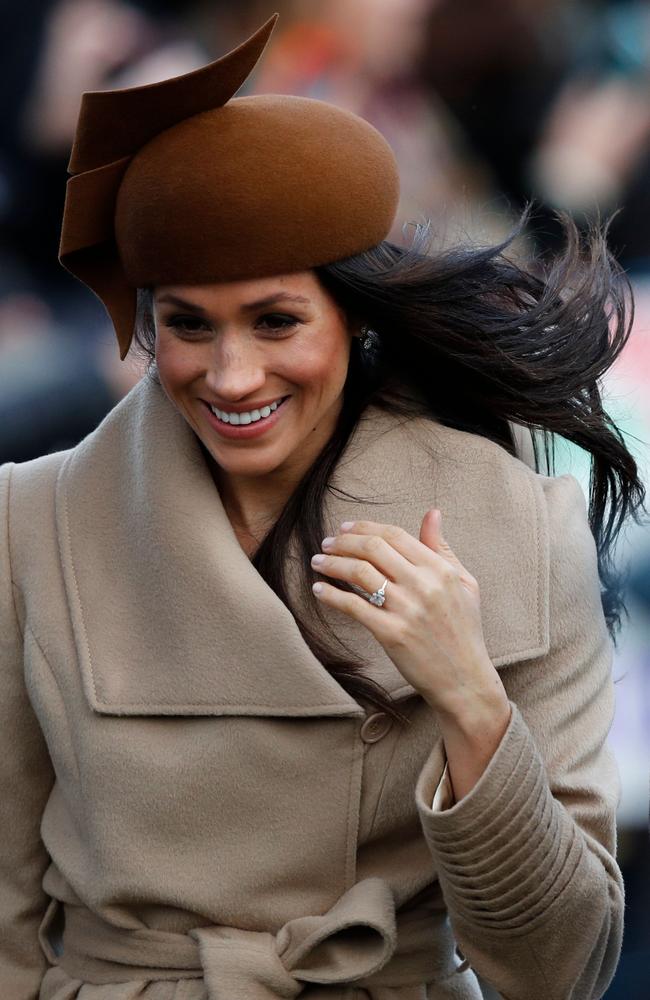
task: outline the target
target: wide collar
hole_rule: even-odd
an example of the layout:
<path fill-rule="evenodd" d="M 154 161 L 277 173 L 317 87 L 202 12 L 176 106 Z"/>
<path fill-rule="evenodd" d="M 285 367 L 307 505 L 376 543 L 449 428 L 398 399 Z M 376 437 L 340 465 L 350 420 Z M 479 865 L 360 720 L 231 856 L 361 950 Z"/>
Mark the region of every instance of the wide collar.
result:
<path fill-rule="evenodd" d="M 109 714 L 356 716 L 364 710 L 327 671 L 304 642 L 293 615 L 261 577 L 238 542 L 208 468 L 197 436 L 158 385 L 145 376 L 65 459 L 57 479 L 56 512 L 63 573 L 86 696 L 94 711 Z M 493 442 L 428 420 L 396 418 L 373 405 L 366 409 L 336 468 L 325 505 L 326 531 L 333 533 L 343 519 L 366 519 L 399 524 L 417 537 L 423 515 L 430 506 L 441 508 L 444 536 L 479 583 L 486 647 L 495 666 L 543 654 L 548 650 L 548 533 L 542 489 L 534 472 Z M 337 611 L 325 614 L 349 649 L 367 663 L 365 671 L 397 700 L 416 693 L 367 629 Z M 313 597 L 290 569 L 290 594 L 308 614 Z"/>

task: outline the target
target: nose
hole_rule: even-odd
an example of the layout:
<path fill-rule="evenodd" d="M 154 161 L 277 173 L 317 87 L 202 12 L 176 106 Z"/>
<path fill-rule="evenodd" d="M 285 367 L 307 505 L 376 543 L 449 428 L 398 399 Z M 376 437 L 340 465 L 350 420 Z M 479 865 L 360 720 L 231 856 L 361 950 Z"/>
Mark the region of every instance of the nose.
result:
<path fill-rule="evenodd" d="M 261 357 L 254 344 L 247 345 L 242 338 L 217 337 L 209 369 L 206 378 L 207 387 L 214 395 L 225 402 L 237 402 L 257 392 L 266 382 L 266 373 Z"/>

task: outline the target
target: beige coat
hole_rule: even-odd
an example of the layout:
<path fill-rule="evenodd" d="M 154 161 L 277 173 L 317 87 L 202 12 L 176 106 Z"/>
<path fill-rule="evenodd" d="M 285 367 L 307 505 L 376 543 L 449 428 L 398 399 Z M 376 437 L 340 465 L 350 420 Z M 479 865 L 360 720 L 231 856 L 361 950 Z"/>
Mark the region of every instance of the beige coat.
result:
<path fill-rule="evenodd" d="M 618 773 L 605 743 L 613 712 L 612 651 L 600 605 L 595 550 L 580 486 L 572 476 L 545 477 L 484 438 L 424 420 L 402 422 L 370 406 L 337 468 L 334 484 L 363 498 L 355 505 L 335 491 L 327 498 L 327 531 L 352 516 L 402 525 L 417 537 L 424 511 L 438 505 L 446 538 L 480 585 L 485 641 L 514 706 L 511 724 L 473 792 L 443 812 L 430 807 L 446 762 L 431 708 L 404 679 L 368 631 L 339 612 L 327 611 L 343 637 L 411 719 L 406 729 L 349 696 L 309 651 L 288 609 L 263 581 L 236 540 L 194 434 L 159 387 L 144 378 L 77 448 L 0 469 L 0 995 L 3 1000 L 251 1000 L 477 1000 L 476 970 L 509 1000 L 588 1000 L 602 996 L 617 964 L 622 928 L 622 881 L 614 859 Z M 308 606 L 315 598 L 292 577 L 294 594 Z"/>

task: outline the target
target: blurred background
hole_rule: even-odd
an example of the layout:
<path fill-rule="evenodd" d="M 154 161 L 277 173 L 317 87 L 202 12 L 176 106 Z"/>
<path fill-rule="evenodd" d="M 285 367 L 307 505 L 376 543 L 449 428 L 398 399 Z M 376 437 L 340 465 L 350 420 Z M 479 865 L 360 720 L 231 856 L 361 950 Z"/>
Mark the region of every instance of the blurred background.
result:
<path fill-rule="evenodd" d="M 262 63 L 240 93 L 275 92 L 322 98 L 352 110 L 371 121 L 388 138 L 398 158 L 402 181 L 401 203 L 392 237 L 398 243 L 408 238 L 408 223 L 430 218 L 441 241 L 496 242 L 508 233 L 525 203 L 534 198 L 535 211 L 525 238 L 532 252 L 552 254 L 561 247 L 554 210 L 565 209 L 584 227 L 595 216 L 618 212 L 611 227 L 611 247 L 632 279 L 638 305 L 631 339 L 604 382 L 605 407 L 622 430 L 648 484 L 650 477 L 650 4 L 636 0 L 270 0 L 232 3 L 183 0 L 4 0 L 0 66 L 0 462 L 25 460 L 74 445 L 90 431 L 143 373 L 142 362 L 130 355 L 120 363 L 114 332 L 100 301 L 58 264 L 57 255 L 69 156 L 82 92 L 151 83 L 195 69 L 239 44 L 276 10 L 281 16 Z M 619 544 L 618 559 L 629 571 L 629 616 L 616 649 L 617 713 L 611 738 L 624 782 L 619 814 L 619 856 L 627 884 L 627 913 L 623 955 L 607 999 L 646 1000 L 650 993 L 650 854 L 648 840 L 648 798 L 650 747 L 650 528 L 631 525 Z M 559 441 L 556 473 L 572 472 L 588 491 L 589 464 L 581 450 Z"/>

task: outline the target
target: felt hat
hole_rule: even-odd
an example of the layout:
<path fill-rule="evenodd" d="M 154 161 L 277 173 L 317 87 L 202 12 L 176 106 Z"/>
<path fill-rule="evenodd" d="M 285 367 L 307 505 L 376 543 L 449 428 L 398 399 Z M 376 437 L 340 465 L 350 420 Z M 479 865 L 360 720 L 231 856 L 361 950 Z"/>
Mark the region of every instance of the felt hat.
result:
<path fill-rule="evenodd" d="M 274 14 L 246 41 L 222 57 L 194 71 L 153 84 L 115 90 L 84 92 L 71 153 L 58 260 L 102 301 L 114 325 L 123 360 L 133 337 L 137 288 L 157 284 L 198 284 L 258 277 L 307 269 L 358 253 L 384 240 L 394 220 L 399 194 L 397 163 L 389 144 L 375 128 L 359 116 L 321 100 L 274 94 L 234 97 L 261 56 L 279 15 Z"/>

